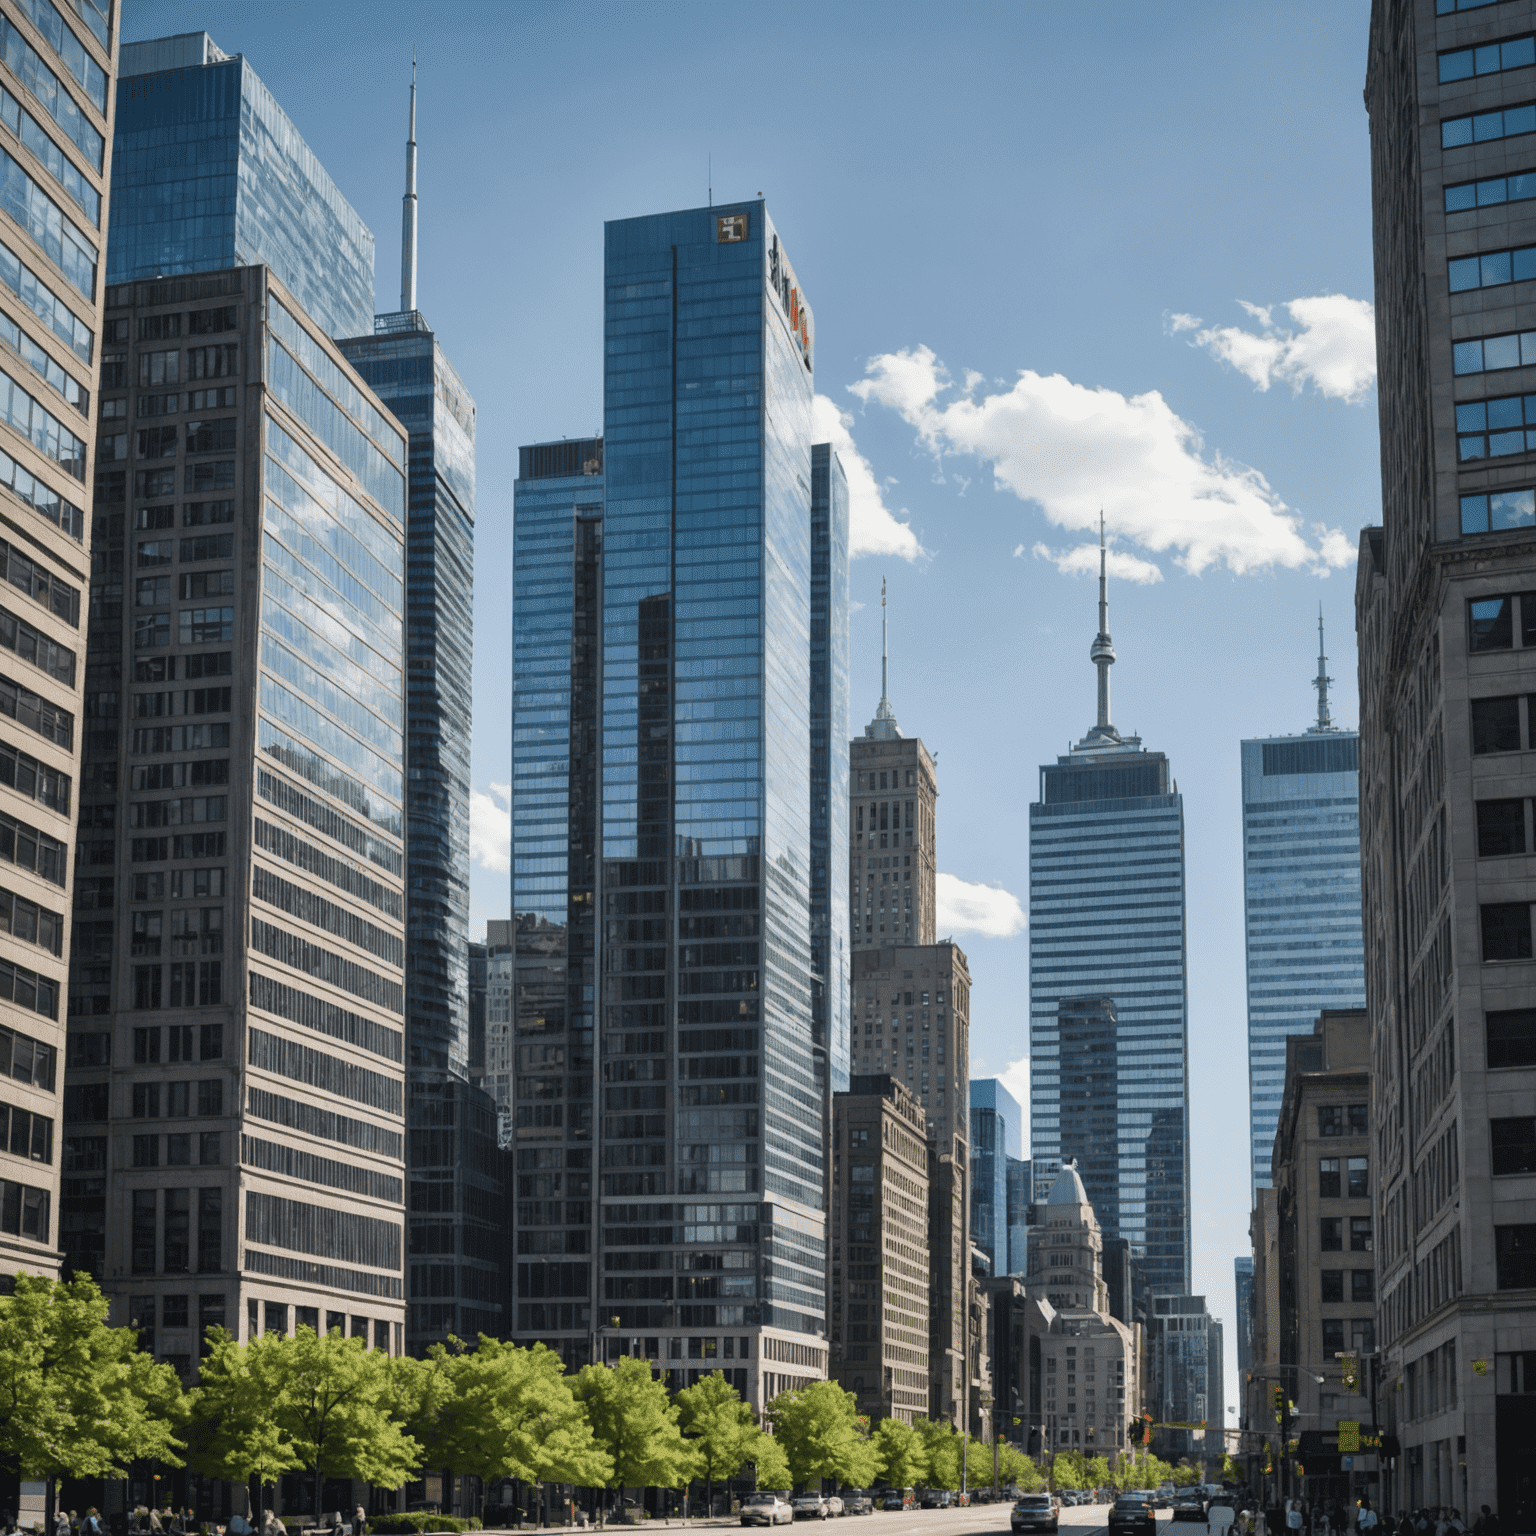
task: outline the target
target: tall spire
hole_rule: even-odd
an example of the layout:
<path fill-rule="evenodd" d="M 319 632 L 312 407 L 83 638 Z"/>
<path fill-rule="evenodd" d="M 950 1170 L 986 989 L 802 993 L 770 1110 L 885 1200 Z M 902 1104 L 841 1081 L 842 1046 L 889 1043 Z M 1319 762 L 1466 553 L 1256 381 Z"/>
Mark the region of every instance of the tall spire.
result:
<path fill-rule="evenodd" d="M 1333 679 L 1327 675 L 1327 658 L 1325 653 L 1323 612 L 1320 602 L 1318 619 L 1319 641 L 1318 671 L 1313 683 L 1318 692 L 1318 707 L 1316 723 L 1309 729 L 1308 734 L 1332 732 L 1337 729 L 1331 719 L 1328 695 L 1328 688 Z"/>
<path fill-rule="evenodd" d="M 410 95 L 409 128 L 406 150 L 406 189 L 402 203 L 401 293 L 400 308 L 403 312 L 414 311 L 416 307 L 417 215 L 416 174 L 416 61 L 413 51 L 412 79 Z"/>
<path fill-rule="evenodd" d="M 888 647 L 886 583 L 882 577 L 882 689 L 880 701 L 874 718 L 866 729 L 866 739 L 897 739 L 900 734 L 888 694 Z"/>
<path fill-rule="evenodd" d="M 1116 656 L 1108 626 L 1107 577 L 1107 552 L 1104 517 L 1101 509 L 1100 524 L 1100 571 L 1099 576 L 1098 631 L 1090 650 L 1090 658 L 1097 670 L 1097 722 L 1086 738 L 1088 743 L 1117 743 L 1122 739 L 1111 723 L 1110 708 L 1109 668 L 1115 663 Z"/>

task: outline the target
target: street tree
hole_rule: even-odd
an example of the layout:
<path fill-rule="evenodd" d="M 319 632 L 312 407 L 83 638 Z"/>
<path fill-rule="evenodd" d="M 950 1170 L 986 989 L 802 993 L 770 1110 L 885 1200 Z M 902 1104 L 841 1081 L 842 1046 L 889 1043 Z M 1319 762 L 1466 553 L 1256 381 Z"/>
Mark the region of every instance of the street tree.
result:
<path fill-rule="evenodd" d="M 1186 1461 L 1182 1461 L 1172 1469 L 1171 1480 L 1176 1487 L 1185 1487 L 1192 1486 L 1201 1481 L 1201 1473 L 1199 1469 Z"/>
<path fill-rule="evenodd" d="M 189 1394 L 188 1462 L 194 1471 L 224 1481 L 246 1483 L 255 1480 L 263 1487 L 275 1483 L 282 1474 L 299 1469 L 303 1464 L 278 1421 L 277 1400 L 270 1384 L 276 1372 L 264 1364 L 263 1356 L 278 1346 L 278 1334 L 255 1335 L 245 1347 L 221 1327 L 208 1329 L 208 1355 L 201 1361 L 198 1386 Z"/>
<path fill-rule="evenodd" d="M 774 1435 L 785 1454 L 795 1487 L 829 1478 L 845 1483 L 866 1461 L 858 1446 L 864 1443 L 857 1424 L 856 1398 L 833 1381 L 820 1381 L 803 1390 L 782 1392 L 768 1405 L 767 1414 L 773 1424 Z"/>
<path fill-rule="evenodd" d="M 1091 1488 L 1106 1488 L 1112 1485 L 1113 1475 L 1106 1458 L 1102 1454 L 1086 1458 L 1084 1468 L 1085 1482 L 1084 1486 Z"/>
<path fill-rule="evenodd" d="M 925 1485 L 934 1488 L 954 1490 L 960 1486 L 960 1440 L 951 1424 L 942 1420 L 923 1419 L 914 1421 L 913 1427 L 921 1446 Z"/>
<path fill-rule="evenodd" d="M 1053 1474 L 1056 1487 L 1060 1489 L 1077 1490 L 1087 1486 L 1085 1471 L 1085 1460 L 1081 1452 L 1069 1450 L 1056 1453 L 1053 1463 Z"/>
<path fill-rule="evenodd" d="M 1016 1484 L 1021 1492 L 1033 1492 L 1044 1486 L 1044 1480 L 1035 1464 L 1014 1444 L 1003 1442 L 998 1450 L 999 1479 L 1002 1484 Z"/>
<path fill-rule="evenodd" d="M 717 1370 L 707 1375 L 694 1386 L 682 1389 L 675 1394 L 679 1426 L 696 1456 L 707 1485 L 708 1508 L 713 1512 L 713 1482 L 732 1478 L 749 1457 L 759 1434 L 751 1408 L 741 1398 L 735 1387 Z"/>
<path fill-rule="evenodd" d="M 877 1426 L 871 1441 L 879 1459 L 879 1470 L 894 1488 L 916 1487 L 926 1477 L 926 1460 L 922 1445 L 912 1425 L 900 1420 L 884 1419 Z"/>
<path fill-rule="evenodd" d="M 792 1477 L 787 1459 L 773 1434 L 760 1430 L 753 1444 L 750 1458 L 755 1468 L 755 1487 L 760 1490 L 789 1490 L 792 1486 Z"/>
<path fill-rule="evenodd" d="M 447 1466 L 491 1484 L 510 1478 L 531 1483 L 554 1481 L 589 1487 L 608 1486 L 613 1460 L 595 1441 L 587 1415 L 573 1392 L 560 1356 L 540 1343 L 528 1349 L 483 1335 L 471 1353 L 455 1338 L 449 1347 L 433 1345 L 424 1368 L 431 1375 L 414 1377 L 413 1412 L 424 1438 L 424 1465 Z"/>
<path fill-rule="evenodd" d="M 678 1425 L 679 1412 L 647 1360 L 624 1357 L 613 1368 L 603 1364 L 583 1366 L 573 1385 L 574 1396 L 585 1410 L 594 1441 L 613 1463 L 605 1486 L 611 1489 L 658 1487 L 677 1488 L 691 1480 L 699 1464 L 694 1449 L 683 1438 Z"/>
<path fill-rule="evenodd" d="M 174 1369 L 140 1350 L 136 1329 L 107 1327 L 108 1303 L 89 1275 L 61 1283 L 20 1273 L 12 1295 L 0 1297 L 0 1460 L 22 1478 L 47 1481 L 46 1516 L 51 1530 L 56 1479 L 60 1476 L 121 1478 L 132 1460 L 151 1458 L 181 1466 L 179 1430 L 185 1416 L 182 1388 Z"/>

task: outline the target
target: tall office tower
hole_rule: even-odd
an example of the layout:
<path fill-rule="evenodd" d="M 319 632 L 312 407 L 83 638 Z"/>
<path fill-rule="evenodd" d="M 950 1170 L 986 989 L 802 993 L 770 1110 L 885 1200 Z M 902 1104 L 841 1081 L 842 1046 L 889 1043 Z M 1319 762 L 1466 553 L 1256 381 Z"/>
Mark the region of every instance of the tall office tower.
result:
<path fill-rule="evenodd" d="M 1058 1006 L 1060 1157 L 1074 1162 L 1106 1233 L 1119 1234 L 1121 1225 L 1121 1199 L 1119 1153 L 1120 1108 L 1119 1103 L 1118 1021 L 1114 998 L 1102 997 L 1062 998 Z"/>
<path fill-rule="evenodd" d="M 491 919 L 487 923 L 484 1068 L 478 1081 L 495 1103 L 499 1128 L 498 1135 L 504 1146 L 510 1146 L 509 1126 L 505 1123 L 510 1115 L 512 1062 L 511 1041 L 514 947 L 513 924 L 507 920 Z"/>
<path fill-rule="evenodd" d="M 1149 1349 L 1152 1383 L 1152 1404 L 1155 1417 L 1166 1425 L 1205 1423 L 1221 1427 L 1217 1413 L 1224 1418 L 1224 1410 L 1212 1396 L 1212 1386 L 1220 1371 L 1220 1325 L 1207 1311 L 1203 1295 L 1156 1295 L 1151 1299 Z M 1216 1436 L 1207 1437 L 1197 1430 L 1162 1427 L 1156 1432 L 1161 1454 L 1199 1454 L 1221 1444 Z"/>
<path fill-rule="evenodd" d="M 936 935 L 936 771 L 921 738 L 902 737 L 889 701 L 885 590 L 882 582 L 882 694 L 876 713 L 862 736 L 850 743 L 850 770 L 849 877 L 853 950 L 934 944 Z"/>
<path fill-rule="evenodd" d="M 501 1333 L 501 1190 L 495 1167 L 496 1103 L 471 1079 L 468 1001 L 469 817 L 472 692 L 476 405 L 416 304 L 416 89 L 413 70 L 406 158 L 400 311 L 374 316 L 370 333 L 339 341 L 340 349 L 410 434 L 407 589 L 407 964 L 406 977 L 410 1247 L 413 1258 L 409 1349 L 414 1355 L 447 1334 Z"/>
<path fill-rule="evenodd" d="M 1371 125 L 1383 523 L 1362 537 L 1356 595 L 1360 690 L 1360 803 L 1375 1185 L 1378 1345 L 1384 1364 L 1381 1401 L 1397 1411 L 1402 1452 L 1381 1496 L 1511 1508 L 1536 1496 L 1529 1451 L 1536 1415 L 1515 1341 L 1536 1330 L 1536 1212 L 1524 1153 L 1536 1084 L 1536 963 L 1532 962 L 1531 707 L 1536 685 L 1536 598 L 1536 523 L 1536 475 L 1520 431 L 1536 346 L 1525 304 L 1532 293 L 1533 237 L 1520 201 L 1536 149 L 1530 39 L 1536 12 L 1528 0 L 1489 6 L 1383 0 L 1372 11 L 1365 98 Z M 1436 1355 L 1459 1362 L 1457 1403 L 1408 1417 L 1405 1372 L 1424 1380 Z M 1487 1375 L 1468 1374 L 1466 1361 L 1487 1361 Z"/>
<path fill-rule="evenodd" d="M 403 1335 L 405 527 L 407 438 L 298 303 L 263 266 L 108 288 L 105 426 L 95 480 L 93 601 L 86 672 L 86 735 L 70 984 L 65 1156 L 69 1166 L 101 1171 L 95 1191 L 72 1195 L 65 1210 L 68 1263 L 100 1277 L 117 1321 L 133 1321 L 162 1357 L 187 1367 L 213 1322 L 246 1339 L 261 1330 L 338 1326 L 397 1352 Z"/>
<path fill-rule="evenodd" d="M 264 264 L 322 330 L 330 337 L 361 335 L 373 329 L 374 238 L 242 54 L 225 55 L 203 31 L 123 45 L 112 170 L 116 190 L 110 215 L 107 284 Z"/>
<path fill-rule="evenodd" d="M 0 204 L 0 373 L 5 403 L 0 425 L 0 564 L 10 583 L 0 613 L 0 807 L 0 929 L 9 937 L 0 964 L 0 1070 L 6 1079 L 0 1118 L 0 1275 L 60 1273 L 60 1166 L 67 1200 L 81 1175 L 95 1180 L 100 1170 L 65 1166 L 60 1131 L 65 1041 L 62 1002 L 69 959 L 65 900 L 80 788 L 85 602 L 90 556 L 85 511 L 89 444 L 94 438 L 101 331 L 100 270 L 112 124 L 112 83 L 118 7 L 109 0 L 56 7 L 38 0 L 9 0 L 0 10 L 0 114 L 10 134 L 3 147 L 5 196 Z"/>
<path fill-rule="evenodd" d="M 486 1014 L 488 967 L 489 961 L 487 944 L 472 941 L 467 945 L 468 967 L 468 1068 L 472 1083 L 482 1084 L 485 1070 Z"/>
<path fill-rule="evenodd" d="M 1010 1273 L 1010 1163 L 1017 1162 L 1022 1146 L 1022 1111 L 998 1079 L 972 1080 L 969 1085 L 970 1108 L 969 1143 L 972 1158 L 971 1199 L 971 1242 L 986 1255 L 992 1276 Z"/>
<path fill-rule="evenodd" d="M 1253 1341 L 1254 1337 L 1253 1308 L 1255 1273 L 1253 1256 L 1249 1254 L 1234 1257 L 1235 1321 L 1238 1372 L 1240 1384 L 1253 1364 Z"/>
<path fill-rule="evenodd" d="M 830 1371 L 833 1378 L 858 1399 L 858 1413 L 908 1422 L 927 1416 L 929 1408 L 929 1297 L 927 1128 L 922 1109 L 910 1092 L 889 1074 L 856 1075 L 848 1090 L 835 1093 L 831 1195 Z"/>
<path fill-rule="evenodd" d="M 1007 1195 L 1008 1259 L 1006 1272 L 1011 1275 L 1022 1276 L 1027 1273 L 1029 1209 L 1034 1202 L 1032 1162 L 1010 1157 L 1006 1161 Z"/>
<path fill-rule="evenodd" d="M 763 203 L 617 220 L 606 227 L 605 438 L 532 447 L 523 454 L 515 515 L 513 909 L 517 926 L 514 1101 L 517 1168 L 515 1334 L 543 1338 L 577 1364 L 594 1354 L 596 1306 L 669 1372 L 732 1364 L 759 1408 L 770 1390 L 826 1375 L 824 1105 L 812 1034 L 811 804 L 812 584 L 812 317 Z"/>
<path fill-rule="evenodd" d="M 1122 737 L 1110 722 L 1109 669 L 1116 657 L 1109 633 L 1105 558 L 1101 547 L 1098 632 L 1089 654 L 1098 672 L 1098 721 L 1065 757 L 1041 768 L 1041 799 L 1030 806 L 1031 1146 L 1037 1188 L 1047 1187 L 1061 1167 L 1070 1130 L 1064 1110 L 1070 1085 L 1062 1068 L 1060 1013 L 1064 999 L 1113 999 L 1117 1098 L 1115 1223 L 1104 1222 L 1106 1235 L 1129 1238 L 1133 1262 L 1147 1294 L 1187 1292 L 1190 1272 L 1186 947 L 1183 807 L 1166 755 L 1145 750 L 1139 737 Z"/>
<path fill-rule="evenodd" d="M 847 843 L 849 798 L 849 683 L 848 486 L 844 469 L 829 443 L 812 447 L 811 508 L 811 887 L 811 940 L 813 1040 L 827 1058 L 825 1073 L 829 1093 L 846 1090 L 850 1071 L 849 1037 L 850 923 L 843 849 Z"/>
<path fill-rule="evenodd" d="M 1329 707 L 1327 665 L 1320 614 L 1316 721 L 1303 735 L 1245 740 L 1241 743 L 1252 1183 L 1255 1189 L 1268 1183 L 1276 1123 L 1284 1087 L 1286 1035 L 1309 1032 L 1321 1009 L 1364 1007 L 1365 983 L 1360 897 L 1358 733 L 1334 726 Z"/>

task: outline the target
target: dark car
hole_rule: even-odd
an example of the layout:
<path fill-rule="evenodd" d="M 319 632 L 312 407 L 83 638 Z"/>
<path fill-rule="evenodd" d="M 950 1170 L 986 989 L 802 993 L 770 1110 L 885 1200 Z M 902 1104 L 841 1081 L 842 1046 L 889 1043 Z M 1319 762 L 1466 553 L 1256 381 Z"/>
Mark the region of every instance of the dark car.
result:
<path fill-rule="evenodd" d="M 1108 1529 L 1111 1536 L 1156 1536 L 1156 1517 L 1151 1495 L 1144 1492 L 1126 1492 L 1117 1496 L 1108 1516 Z"/>
<path fill-rule="evenodd" d="M 1014 1533 L 1044 1531 L 1057 1532 L 1059 1524 L 1059 1504 L 1050 1494 L 1044 1493 L 1021 1494 L 1010 1513 L 1010 1527 Z"/>
<path fill-rule="evenodd" d="M 1205 1523 L 1207 1516 L 1205 1497 L 1197 1493 L 1179 1493 L 1171 1501 L 1172 1521 L 1196 1522 Z"/>

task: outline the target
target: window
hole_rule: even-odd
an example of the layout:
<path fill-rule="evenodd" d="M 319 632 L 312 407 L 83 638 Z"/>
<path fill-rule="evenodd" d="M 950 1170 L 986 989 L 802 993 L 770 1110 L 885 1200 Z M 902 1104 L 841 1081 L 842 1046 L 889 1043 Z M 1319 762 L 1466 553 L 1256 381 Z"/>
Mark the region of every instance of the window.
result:
<path fill-rule="evenodd" d="M 1326 1252 L 1343 1250 L 1343 1219 L 1339 1217 L 1325 1217 L 1320 1219 L 1320 1249 Z"/>
<path fill-rule="evenodd" d="M 1521 750 L 1521 739 L 1518 697 L 1501 697 L 1471 700 L 1471 713 L 1474 755 Z"/>
<path fill-rule="evenodd" d="M 161 1031 L 159 1026 L 144 1028 L 135 1028 L 133 1032 L 134 1060 L 135 1064 L 154 1064 L 160 1061 Z"/>
<path fill-rule="evenodd" d="M 1319 1196 L 1323 1198 L 1335 1198 L 1341 1195 L 1340 1168 L 1340 1159 L 1336 1157 L 1319 1159 Z"/>
<path fill-rule="evenodd" d="M 179 618 L 179 636 L 181 644 L 204 643 L 231 640 L 233 627 L 233 606 L 181 610 Z"/>
<path fill-rule="evenodd" d="M 232 452 L 235 448 L 235 417 L 210 420 L 194 420 L 187 423 L 187 453 Z"/>
<path fill-rule="evenodd" d="M 1357 1318 L 1350 1321 L 1350 1349 L 1359 1354 L 1374 1352 L 1375 1347 L 1374 1319 L 1370 1318 Z"/>
<path fill-rule="evenodd" d="M 1509 595 L 1468 602 L 1469 632 L 1469 651 L 1477 653 L 1511 649 L 1514 643 L 1513 632 L 1513 599 Z"/>
<path fill-rule="evenodd" d="M 1536 1225 L 1495 1226 L 1497 1287 L 1502 1290 L 1524 1288 L 1536 1286 Z"/>
<path fill-rule="evenodd" d="M 175 472 L 173 468 L 139 470 L 135 472 L 135 498 L 152 499 L 159 499 L 175 495 Z"/>
<path fill-rule="evenodd" d="M 1529 903 L 1486 904 L 1481 906 L 1482 951 L 1484 962 L 1523 960 L 1532 958 L 1530 911 Z"/>
<path fill-rule="evenodd" d="M 1528 397 L 1516 396 L 1460 404 L 1455 407 L 1459 461 L 1465 462 L 1524 453 L 1528 446 L 1536 448 L 1536 430 L 1531 431 L 1528 443 L 1526 406 L 1529 401 L 1530 427 L 1536 429 L 1536 394 Z M 1514 492 L 1517 497 L 1531 493 Z M 1484 531 L 1481 527 L 1465 531 Z"/>
<path fill-rule="evenodd" d="M 159 1135 L 133 1135 L 132 1140 L 132 1167 L 159 1167 Z"/>
<path fill-rule="evenodd" d="M 1320 1298 L 1322 1302 L 1342 1302 L 1344 1298 L 1343 1270 L 1322 1270 L 1320 1274 L 1321 1289 Z"/>
<path fill-rule="evenodd" d="M 1358 1269 L 1350 1271 L 1350 1300 L 1356 1302 L 1373 1301 L 1375 1296 L 1374 1285 L 1374 1271 L 1369 1269 Z"/>
<path fill-rule="evenodd" d="M 1536 247 L 1524 247 L 1453 259 L 1448 262 L 1449 289 L 1452 293 L 1503 285 L 1526 280 L 1536 275 Z"/>
<path fill-rule="evenodd" d="M 1326 1319 L 1321 1322 L 1322 1334 L 1322 1348 L 1325 1356 L 1344 1349 L 1344 1321 L 1340 1319 Z"/>
<path fill-rule="evenodd" d="M 138 382 L 141 387 L 154 386 L 180 382 L 180 355 L 179 350 L 143 352 L 139 354 L 139 375 Z"/>
<path fill-rule="evenodd" d="M 1536 1173 L 1536 1117 L 1496 1118 L 1490 1121 L 1491 1170 L 1494 1175 Z"/>
<path fill-rule="evenodd" d="M 131 1234 L 131 1267 L 133 1274 L 152 1273 L 156 1270 L 157 1196 L 155 1190 L 135 1190 L 132 1197 Z M 149 1298 L 148 1318 L 153 1319 L 153 1298 Z"/>
<path fill-rule="evenodd" d="M 170 457 L 174 457 L 177 451 L 178 429 L 174 424 L 138 429 L 135 454 L 140 460 Z"/>
<path fill-rule="evenodd" d="M 1536 173 L 1527 172 L 1447 186 L 1444 190 L 1444 206 L 1447 213 L 1471 210 L 1480 207 L 1536 198 Z M 1482 367 L 1463 367 L 1458 356 L 1454 364 L 1456 373 L 1484 371 Z M 1480 342 L 1457 344 L 1453 350 L 1459 353 L 1461 346 L 1480 347 Z M 1505 363 L 1488 366 L 1517 366 Z M 1498 340 L 1518 340 L 1512 337 Z"/>
<path fill-rule="evenodd" d="M 164 1190 L 163 1268 L 166 1273 L 187 1273 L 190 1266 L 190 1242 L 191 1190 L 182 1188 Z"/>
<path fill-rule="evenodd" d="M 1350 1252 L 1371 1252 L 1373 1245 L 1372 1220 L 1371 1216 L 1354 1216 L 1349 1218 L 1350 1236 Z"/>
<path fill-rule="evenodd" d="M 215 1188 L 205 1188 L 198 1191 L 198 1270 L 202 1273 L 215 1273 L 222 1270 L 222 1190 Z M 213 1139 L 216 1149 L 217 1137 L 215 1132 Z M 213 1161 L 218 1162 L 216 1154 Z"/>
<path fill-rule="evenodd" d="M 143 569 L 172 564 L 175 558 L 175 549 L 172 540 L 163 540 L 141 541 L 137 547 L 135 564 L 138 568 Z"/>
<path fill-rule="evenodd" d="M 1441 15 L 1474 10 L 1496 3 L 1498 0 L 1436 0 L 1436 14 Z"/>
<path fill-rule="evenodd" d="M 1365 1157 L 1350 1157 L 1347 1161 L 1347 1193 L 1349 1198 L 1367 1198 L 1370 1192 L 1369 1183 L 1369 1160 Z"/>
<path fill-rule="evenodd" d="M 219 596 L 234 595 L 234 574 L 232 569 L 183 573 L 179 580 L 179 596 L 182 601 L 193 601 Z"/>
<path fill-rule="evenodd" d="M 140 607 L 148 607 L 168 604 L 171 599 L 171 578 L 167 575 L 139 579 L 136 583 L 136 605 Z"/>
<path fill-rule="evenodd" d="M 1485 1016 L 1487 1064 L 1490 1069 L 1536 1066 L 1536 1009 L 1491 1011 Z"/>
<path fill-rule="evenodd" d="M 1523 854 L 1526 850 L 1524 801 L 1520 799 L 1479 801 L 1476 805 L 1478 848 L 1479 857 L 1490 857 L 1513 854 Z"/>
<path fill-rule="evenodd" d="M 159 965 L 149 966 L 137 966 L 133 968 L 134 990 L 134 1009 L 158 1009 L 162 1007 L 162 969 Z"/>
<path fill-rule="evenodd" d="M 1318 1106 L 1318 1119 L 1319 1135 L 1323 1137 L 1343 1136 L 1344 1132 L 1344 1116 L 1343 1107 L 1338 1105 Z"/>
<path fill-rule="evenodd" d="M 1536 64 L 1536 38 L 1526 36 L 1443 53 L 1439 57 L 1439 83 L 1447 83 L 1529 66 Z"/>

